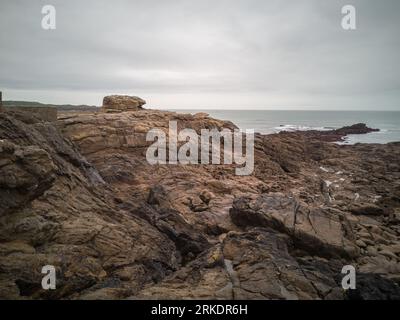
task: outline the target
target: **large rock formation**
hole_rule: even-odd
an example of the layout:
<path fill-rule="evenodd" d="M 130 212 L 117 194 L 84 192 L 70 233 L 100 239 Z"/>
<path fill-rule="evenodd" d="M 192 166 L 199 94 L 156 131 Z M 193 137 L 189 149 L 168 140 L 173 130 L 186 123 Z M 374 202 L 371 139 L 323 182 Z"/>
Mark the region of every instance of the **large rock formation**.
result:
<path fill-rule="evenodd" d="M 163 277 L 177 268 L 181 258 L 172 241 L 144 220 L 116 206 L 115 198 L 110 188 L 101 177 L 98 172 L 79 152 L 74 145 L 49 123 L 25 123 L 14 118 L 7 114 L 0 114 L 0 246 L 0 298 L 62 298 L 104 296 L 117 298 L 135 293 L 143 284 Z M 41 267 L 49 264 L 57 267 L 57 290 L 47 291 L 41 289 Z"/>
<path fill-rule="evenodd" d="M 135 111 L 142 110 L 142 106 L 147 103 L 142 99 L 135 96 L 118 95 L 104 96 L 102 110 L 103 112 L 114 113 L 129 111 Z"/>
<path fill-rule="evenodd" d="M 206 114 L 193 115 L 147 110 L 119 113 L 63 113 L 55 124 L 42 122 L 29 118 L 0 113 L 0 298 L 11 298 L 140 299 L 144 298 L 303 299 L 398 298 L 400 275 L 400 144 L 341 146 L 321 141 L 317 133 L 310 135 L 299 132 L 271 135 L 255 135 L 255 170 L 252 176 L 235 176 L 234 165 L 149 165 L 145 157 L 147 147 L 146 134 L 150 128 L 161 128 L 166 131 L 170 120 L 178 121 L 178 128 L 192 128 L 198 132 L 204 128 L 236 128 L 232 123 L 213 119 Z M 362 275 L 358 292 L 344 292 L 340 285 L 342 266 L 352 263 Z M 41 267 L 48 264 L 57 266 L 57 289 L 52 291 L 41 290 Z M 373 288 L 366 282 L 369 278 L 380 284 Z"/>

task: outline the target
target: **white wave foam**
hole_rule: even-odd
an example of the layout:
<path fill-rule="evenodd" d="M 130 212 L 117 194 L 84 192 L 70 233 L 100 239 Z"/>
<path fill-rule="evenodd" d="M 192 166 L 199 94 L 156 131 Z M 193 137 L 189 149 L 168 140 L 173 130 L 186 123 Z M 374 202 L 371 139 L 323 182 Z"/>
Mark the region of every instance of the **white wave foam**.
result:
<path fill-rule="evenodd" d="M 277 127 L 274 127 L 274 130 L 278 132 L 283 131 L 287 131 L 291 132 L 296 131 L 308 131 L 312 130 L 323 131 L 328 131 L 333 129 L 334 128 L 321 127 L 305 126 L 299 125 L 295 125 L 288 124 L 284 125 L 281 125 Z"/>

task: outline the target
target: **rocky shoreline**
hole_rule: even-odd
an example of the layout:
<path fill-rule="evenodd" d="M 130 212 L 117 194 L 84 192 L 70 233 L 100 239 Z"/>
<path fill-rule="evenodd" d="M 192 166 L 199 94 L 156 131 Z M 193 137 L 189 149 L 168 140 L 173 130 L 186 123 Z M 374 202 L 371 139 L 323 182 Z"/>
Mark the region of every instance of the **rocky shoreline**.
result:
<path fill-rule="evenodd" d="M 152 128 L 167 128 L 169 121 L 177 121 L 179 126 L 196 130 L 218 128 L 236 128 L 233 123 L 214 119 L 203 113 L 193 115 L 142 109 L 143 101 L 117 109 L 125 100 L 109 101 L 112 111 L 94 112 L 67 112 L 59 114 L 57 122 L 45 122 L 30 115 L 17 112 L 0 112 L 0 298 L 13 299 L 361 299 L 400 299 L 400 143 L 340 145 L 329 142 L 341 140 L 348 133 L 365 133 L 372 130 L 361 124 L 328 132 L 287 132 L 270 135 L 255 134 L 255 170 L 252 176 L 235 176 L 233 165 L 149 165 L 146 160 L 146 133 Z M 46 291 L 41 288 L 41 268 L 45 265 L 55 265 L 57 272 L 57 289 Z M 357 289 L 346 291 L 341 288 L 342 269 L 343 265 L 353 265 L 357 271 Z"/>
<path fill-rule="evenodd" d="M 324 131 L 313 130 L 303 131 L 294 131 L 299 133 L 303 136 L 305 136 L 309 139 L 316 139 L 320 141 L 331 142 L 341 142 L 345 141 L 346 136 L 351 135 L 368 134 L 366 133 L 377 132 L 381 130 L 367 127 L 365 123 L 358 123 L 353 125 L 344 127 L 337 129 L 328 130 Z M 280 134 L 286 134 L 289 132 L 281 131 Z"/>

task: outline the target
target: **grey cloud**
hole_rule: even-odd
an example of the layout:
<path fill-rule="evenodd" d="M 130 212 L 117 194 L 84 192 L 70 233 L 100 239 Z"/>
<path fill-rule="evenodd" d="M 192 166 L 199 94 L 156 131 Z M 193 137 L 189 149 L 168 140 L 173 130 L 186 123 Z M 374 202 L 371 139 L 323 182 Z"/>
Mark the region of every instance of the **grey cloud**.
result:
<path fill-rule="evenodd" d="M 400 23 L 398 17 L 400 2 L 393 0 L 350 0 L 357 9 L 358 30 L 345 32 L 340 26 L 341 17 L 340 8 L 350 1 L 292 0 L 288 1 L 266 0 L 221 0 L 111 1 L 101 0 L 39 1 L 18 0 L 0 2 L 0 88 L 13 97 L 29 99 L 40 95 L 49 102 L 74 102 L 80 97 L 82 103 L 93 103 L 93 93 L 103 94 L 115 92 L 154 96 L 157 104 L 176 107 L 228 107 L 270 108 L 276 106 L 318 106 L 322 108 L 378 108 L 399 109 L 400 85 L 398 60 L 400 44 L 398 34 Z M 40 27 L 42 5 L 52 3 L 57 8 L 57 30 L 44 32 Z"/>

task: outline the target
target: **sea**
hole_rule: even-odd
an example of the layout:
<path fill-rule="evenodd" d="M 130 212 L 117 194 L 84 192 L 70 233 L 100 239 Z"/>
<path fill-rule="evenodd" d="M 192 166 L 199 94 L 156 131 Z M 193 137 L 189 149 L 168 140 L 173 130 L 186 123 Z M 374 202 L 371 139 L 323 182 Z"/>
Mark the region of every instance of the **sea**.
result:
<path fill-rule="evenodd" d="M 380 129 L 380 131 L 366 134 L 347 136 L 343 144 L 368 143 L 377 143 L 382 144 L 400 141 L 400 111 L 314 111 L 304 110 L 300 111 L 280 110 L 203 110 L 212 117 L 219 119 L 231 121 L 243 130 L 248 129 L 254 129 L 255 132 L 266 134 L 277 133 L 281 131 L 308 130 L 331 130 L 358 123 L 365 123 L 368 127 Z M 197 110 L 172 110 L 179 112 L 195 113 L 203 111 Z"/>

